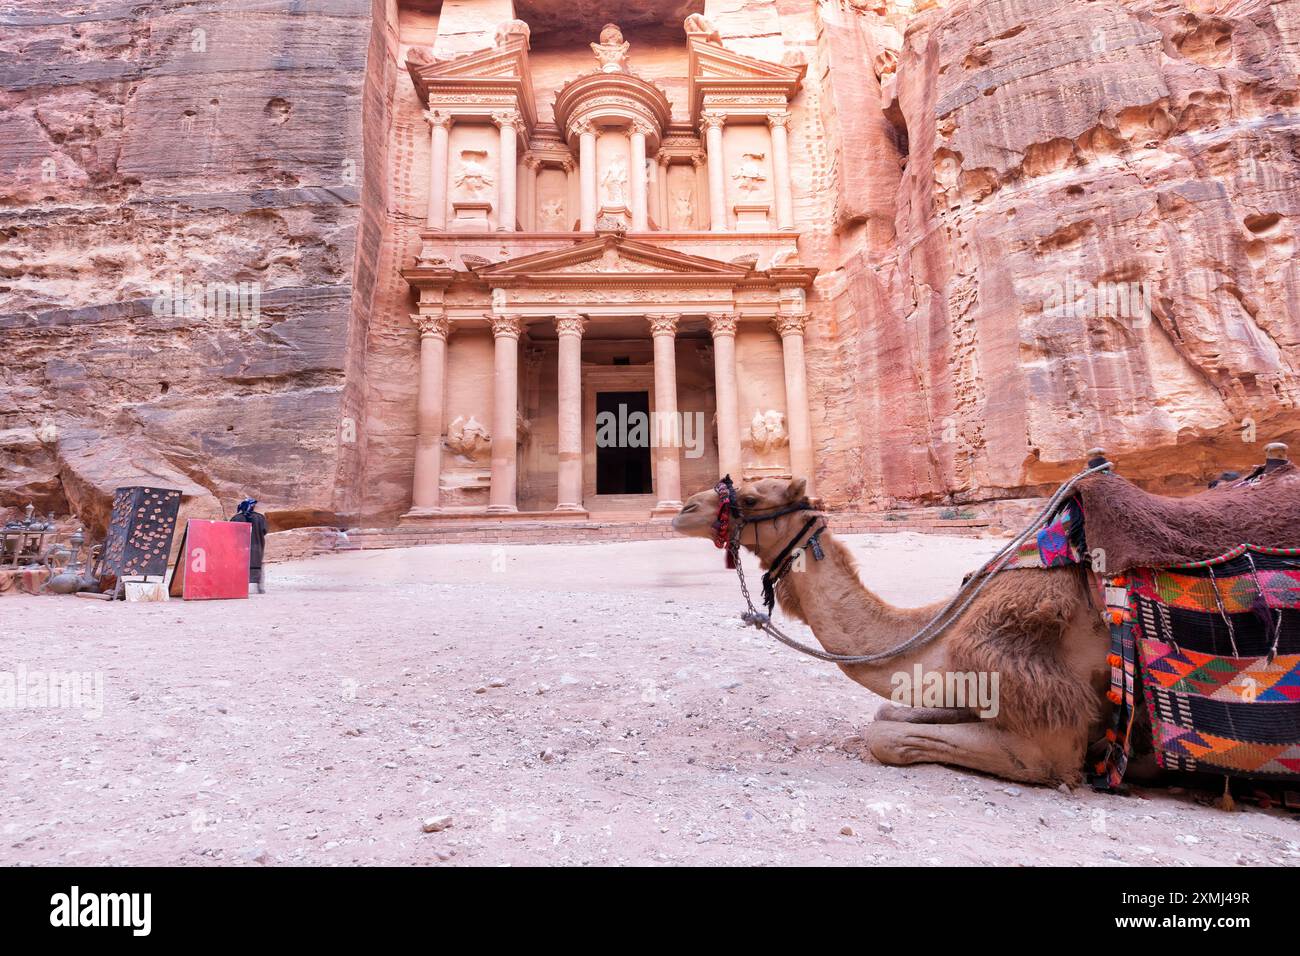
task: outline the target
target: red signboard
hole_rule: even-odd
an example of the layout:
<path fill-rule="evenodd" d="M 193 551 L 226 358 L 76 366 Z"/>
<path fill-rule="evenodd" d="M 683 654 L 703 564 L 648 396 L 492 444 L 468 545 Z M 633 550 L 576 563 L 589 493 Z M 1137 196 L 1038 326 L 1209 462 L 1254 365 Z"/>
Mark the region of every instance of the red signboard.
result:
<path fill-rule="evenodd" d="M 171 596 L 181 596 L 186 600 L 202 600 L 248 598 L 251 525 L 244 523 L 188 519 L 170 588 Z"/>

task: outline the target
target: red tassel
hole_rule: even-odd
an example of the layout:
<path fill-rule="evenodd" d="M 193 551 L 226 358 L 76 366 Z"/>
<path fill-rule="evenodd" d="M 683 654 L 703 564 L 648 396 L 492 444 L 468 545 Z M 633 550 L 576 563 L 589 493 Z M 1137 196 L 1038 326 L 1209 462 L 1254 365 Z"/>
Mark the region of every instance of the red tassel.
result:
<path fill-rule="evenodd" d="M 736 566 L 734 554 L 729 548 L 726 553 L 726 568 L 729 570 L 734 570 Z"/>

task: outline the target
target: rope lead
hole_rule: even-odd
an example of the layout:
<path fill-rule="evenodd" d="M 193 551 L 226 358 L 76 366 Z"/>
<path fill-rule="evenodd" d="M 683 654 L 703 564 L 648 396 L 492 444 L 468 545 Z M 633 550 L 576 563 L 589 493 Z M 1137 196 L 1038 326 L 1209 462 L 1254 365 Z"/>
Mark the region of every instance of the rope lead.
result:
<path fill-rule="evenodd" d="M 1057 511 L 1061 503 L 1082 479 L 1113 467 L 1109 461 L 1101 460 L 1075 475 L 1059 487 L 1027 528 L 1014 538 L 967 579 L 955 594 L 936 615 L 913 635 L 892 649 L 869 655 L 850 655 L 834 654 L 805 644 L 785 634 L 770 621 L 770 617 L 757 609 L 752 602 L 739 553 L 741 533 L 746 522 L 743 513 L 730 529 L 730 541 L 726 544 L 729 557 L 734 562 L 741 590 L 749 610 L 741 615 L 744 622 L 758 628 L 780 642 L 809 656 L 828 662 L 843 665 L 872 663 L 891 658 L 914 648 L 926 645 L 942 634 L 971 604 L 995 574 L 999 573 L 1027 538 L 1038 531 Z M 809 525 L 805 525 L 792 544 L 808 530 Z"/>

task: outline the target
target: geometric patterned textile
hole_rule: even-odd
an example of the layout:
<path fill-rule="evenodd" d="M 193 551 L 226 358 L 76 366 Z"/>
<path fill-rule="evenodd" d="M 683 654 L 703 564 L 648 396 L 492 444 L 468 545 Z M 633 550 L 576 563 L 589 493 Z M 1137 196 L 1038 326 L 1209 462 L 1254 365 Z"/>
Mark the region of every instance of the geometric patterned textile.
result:
<path fill-rule="evenodd" d="M 1165 769 L 1214 772 L 1257 779 L 1300 780 L 1300 552 L 1243 547 L 1211 561 L 1170 569 L 1137 569 L 1130 575 L 1128 608 L 1141 671 L 1142 690 L 1150 716 L 1158 763 Z"/>
<path fill-rule="evenodd" d="M 1037 534 L 1034 539 L 1023 543 L 1013 558 L 1002 569 L 1049 568 L 1080 563 L 1080 552 L 1075 542 L 1075 505 L 1067 502 Z"/>

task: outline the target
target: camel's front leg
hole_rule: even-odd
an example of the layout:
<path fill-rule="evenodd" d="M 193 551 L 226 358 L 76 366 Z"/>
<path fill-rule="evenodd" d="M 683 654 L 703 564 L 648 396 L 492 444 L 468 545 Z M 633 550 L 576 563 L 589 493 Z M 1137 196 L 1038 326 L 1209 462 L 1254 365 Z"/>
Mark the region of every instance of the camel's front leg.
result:
<path fill-rule="evenodd" d="M 897 722 L 921 724 L 946 724 L 972 722 L 980 719 L 977 713 L 969 708 L 913 707 L 890 704 L 884 704 L 875 712 L 874 720 L 878 722 Z"/>
<path fill-rule="evenodd" d="M 871 724 L 862 732 L 869 750 L 881 763 L 898 765 L 933 762 L 963 767 L 1023 782 L 1053 785 L 1064 783 L 1072 785 L 1080 782 L 1083 757 L 1081 745 L 1070 740 L 1075 735 L 1059 730 L 1050 744 L 1002 730 L 986 722 L 951 724 L 915 724 L 884 721 Z"/>

